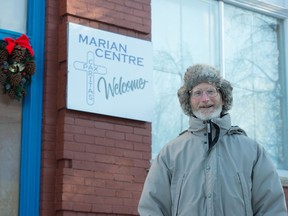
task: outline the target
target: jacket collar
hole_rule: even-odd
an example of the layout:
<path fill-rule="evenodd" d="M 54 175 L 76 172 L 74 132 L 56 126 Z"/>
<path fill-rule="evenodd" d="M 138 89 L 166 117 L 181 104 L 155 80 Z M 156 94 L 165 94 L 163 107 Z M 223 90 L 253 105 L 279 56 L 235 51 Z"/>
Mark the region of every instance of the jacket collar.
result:
<path fill-rule="evenodd" d="M 204 121 L 193 116 L 191 116 L 189 120 L 189 127 L 188 131 L 189 131 L 193 132 L 202 131 L 207 128 L 207 124 L 206 126 L 207 121 Z M 212 119 L 211 121 L 215 124 L 219 126 L 220 130 L 228 131 L 231 127 L 231 119 L 230 114 L 225 114 L 224 116 L 217 118 Z"/>

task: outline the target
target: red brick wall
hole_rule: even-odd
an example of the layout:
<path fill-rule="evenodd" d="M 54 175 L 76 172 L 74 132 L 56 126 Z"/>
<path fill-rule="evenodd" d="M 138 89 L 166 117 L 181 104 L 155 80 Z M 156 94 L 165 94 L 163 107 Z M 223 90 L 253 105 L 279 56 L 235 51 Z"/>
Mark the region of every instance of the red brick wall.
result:
<path fill-rule="evenodd" d="M 130 120 L 70 110 L 66 109 L 66 97 L 67 57 L 66 53 L 67 43 L 67 22 L 77 23 L 95 28 L 125 35 L 146 40 L 151 40 L 151 17 L 150 0 L 90 0 L 85 1 L 73 0 L 46 0 L 46 14 L 45 63 L 43 113 L 43 136 L 42 147 L 40 216 L 72 216 L 137 215 L 137 206 L 146 174 L 146 169 L 149 165 L 151 146 L 151 123 Z"/>
<path fill-rule="evenodd" d="M 58 122 L 58 126 L 62 129 L 58 131 L 59 144 L 57 147 L 57 155 L 58 163 L 56 188 L 57 194 L 57 210 L 64 211 L 106 213 L 114 214 L 137 215 L 137 206 L 143 183 L 146 174 L 145 170 L 149 165 L 151 138 L 150 132 L 151 130 L 150 124 L 137 121 L 131 121 L 71 111 L 64 110 L 60 112 L 62 123 Z"/>

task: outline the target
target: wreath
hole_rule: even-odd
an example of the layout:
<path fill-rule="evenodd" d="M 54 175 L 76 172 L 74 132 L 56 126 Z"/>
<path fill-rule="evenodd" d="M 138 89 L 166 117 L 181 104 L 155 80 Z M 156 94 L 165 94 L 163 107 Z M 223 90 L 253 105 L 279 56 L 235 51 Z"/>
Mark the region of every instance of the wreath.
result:
<path fill-rule="evenodd" d="M 3 93 L 8 95 L 12 99 L 21 100 L 26 94 L 27 88 L 31 82 L 32 75 L 34 74 L 36 69 L 36 65 L 34 59 L 34 52 L 29 42 L 29 38 L 24 34 L 16 39 L 8 38 L 4 38 L 4 40 L 0 40 L 0 83 L 2 86 Z"/>

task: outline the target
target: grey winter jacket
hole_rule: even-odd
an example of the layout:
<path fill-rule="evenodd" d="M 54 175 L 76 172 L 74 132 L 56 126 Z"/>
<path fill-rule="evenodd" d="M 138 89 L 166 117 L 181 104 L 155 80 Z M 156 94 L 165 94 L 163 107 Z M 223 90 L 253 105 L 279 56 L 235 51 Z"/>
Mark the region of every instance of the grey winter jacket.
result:
<path fill-rule="evenodd" d="M 138 208 L 140 216 L 253 216 L 287 216 L 286 204 L 282 186 L 275 168 L 264 149 L 254 141 L 247 137 L 244 131 L 237 127 L 231 127 L 230 115 L 226 114 L 224 117 L 215 119 L 211 121 L 203 121 L 193 117 L 190 118 L 190 128 L 185 132 L 165 146 L 153 162 L 145 182 Z"/>

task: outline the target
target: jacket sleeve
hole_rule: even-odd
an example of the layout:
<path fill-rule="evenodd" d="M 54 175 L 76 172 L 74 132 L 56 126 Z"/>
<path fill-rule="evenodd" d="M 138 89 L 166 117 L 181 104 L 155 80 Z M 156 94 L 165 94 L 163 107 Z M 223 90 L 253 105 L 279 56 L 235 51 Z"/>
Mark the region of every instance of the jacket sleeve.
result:
<path fill-rule="evenodd" d="M 258 156 L 256 162 L 254 166 L 252 180 L 252 204 L 254 216 L 266 216 L 270 215 L 277 216 L 287 216 L 287 212 L 284 193 L 282 185 L 279 177 L 275 167 L 264 148 L 258 145 Z"/>
<path fill-rule="evenodd" d="M 159 155 L 153 162 L 145 181 L 144 186 L 138 207 L 138 211 L 141 216 L 171 216 L 171 197 L 170 192 L 171 178 L 171 174 L 167 166 Z"/>

